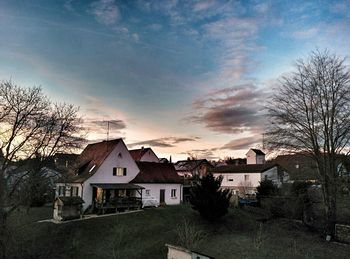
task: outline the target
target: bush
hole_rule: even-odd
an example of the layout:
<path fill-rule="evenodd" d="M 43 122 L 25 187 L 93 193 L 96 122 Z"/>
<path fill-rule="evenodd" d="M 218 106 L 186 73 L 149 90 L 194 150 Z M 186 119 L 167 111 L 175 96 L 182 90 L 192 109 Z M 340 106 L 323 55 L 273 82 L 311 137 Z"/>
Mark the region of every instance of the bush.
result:
<path fill-rule="evenodd" d="M 295 196 L 299 196 L 307 194 L 308 187 L 309 188 L 312 184 L 312 183 L 304 181 L 300 182 L 298 181 L 294 181 L 296 182 L 293 182 L 291 190 L 291 194 Z"/>
<path fill-rule="evenodd" d="M 264 180 L 260 182 L 260 184 L 257 188 L 257 195 L 258 201 L 261 197 L 266 196 L 274 196 L 278 194 L 278 189 L 276 185 L 270 180 Z"/>
<path fill-rule="evenodd" d="M 215 178 L 212 174 L 209 174 L 201 179 L 200 178 L 200 182 L 195 184 L 192 188 L 190 192 L 190 202 L 193 209 L 198 211 L 204 218 L 210 221 L 214 221 L 218 219 L 228 213 L 228 208 L 230 204 L 230 200 L 232 193 L 228 190 L 224 190 L 220 189 L 222 177 Z"/>

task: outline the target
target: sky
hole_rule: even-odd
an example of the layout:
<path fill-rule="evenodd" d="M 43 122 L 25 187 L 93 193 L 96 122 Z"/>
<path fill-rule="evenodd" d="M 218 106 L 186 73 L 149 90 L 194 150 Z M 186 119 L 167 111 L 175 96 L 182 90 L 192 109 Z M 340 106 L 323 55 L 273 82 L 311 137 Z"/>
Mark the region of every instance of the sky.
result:
<path fill-rule="evenodd" d="M 107 120 L 110 126 L 109 138 L 123 138 L 129 148 L 151 147 L 161 157 L 172 157 L 173 161 L 186 158 L 190 155 L 198 158 L 217 159 L 227 157 L 244 157 L 249 148 L 262 148 L 263 132 L 267 122 L 264 107 L 282 75 L 291 73 L 295 60 L 306 57 L 314 50 L 327 50 L 344 58 L 350 54 L 350 1 L 222 1 L 214 0 L 192 1 L 168 0 L 133 1 L 99 0 L 95 1 L 55 0 L 28 1 L 12 0 L 0 0 L 0 80 L 10 80 L 21 86 L 40 86 L 53 101 L 71 103 L 79 106 L 90 142 L 99 141 L 107 138 Z"/>

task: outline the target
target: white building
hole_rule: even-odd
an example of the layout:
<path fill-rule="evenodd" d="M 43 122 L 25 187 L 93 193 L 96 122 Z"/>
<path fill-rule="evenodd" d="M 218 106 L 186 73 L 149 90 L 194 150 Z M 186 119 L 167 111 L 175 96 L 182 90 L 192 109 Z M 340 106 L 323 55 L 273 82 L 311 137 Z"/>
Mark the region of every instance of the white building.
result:
<path fill-rule="evenodd" d="M 259 149 L 252 149 L 252 148 L 246 153 L 247 164 L 264 164 L 265 162 L 265 153 L 263 152 Z"/>
<path fill-rule="evenodd" d="M 146 196 L 151 195 L 157 198 L 159 203 L 172 204 L 179 204 L 182 196 L 181 180 L 176 173 L 174 168 L 169 168 L 173 165 L 169 164 L 165 169 L 164 164 L 152 162 L 149 167 L 142 165 L 148 162 L 135 162 L 122 139 L 115 139 L 117 140 L 105 141 L 88 145 L 80 155 L 78 161 L 78 165 L 74 172 L 75 174 L 71 179 L 56 184 L 56 196 L 80 196 L 84 201 L 84 210 L 90 207 L 94 207 L 99 206 L 107 209 L 111 206 L 116 203 L 124 205 L 128 203 L 132 200 L 139 200 Z M 143 168 L 147 167 L 147 171 Z"/>
<path fill-rule="evenodd" d="M 256 194 L 256 189 L 260 184 L 261 181 L 266 180 L 270 180 L 279 187 L 285 182 L 289 181 L 289 176 L 285 169 L 279 165 L 274 163 L 265 163 L 265 154 L 261 150 L 255 149 L 250 149 L 246 155 L 247 160 L 247 164 L 221 166 L 214 168 L 210 170 L 216 178 L 217 177 L 222 176 L 223 178 L 221 185 L 222 188 L 234 190 L 233 191 L 234 194 L 242 195 L 243 196 L 247 194 Z"/>
<path fill-rule="evenodd" d="M 234 190 L 233 191 L 234 194 L 244 195 L 249 194 L 256 194 L 256 187 L 260 186 L 260 181 L 272 178 L 275 174 L 279 172 L 278 165 L 274 164 L 260 164 L 258 165 L 234 165 L 217 167 L 211 170 L 211 171 L 215 177 L 223 176 L 223 179 L 221 185 L 222 188 Z"/>

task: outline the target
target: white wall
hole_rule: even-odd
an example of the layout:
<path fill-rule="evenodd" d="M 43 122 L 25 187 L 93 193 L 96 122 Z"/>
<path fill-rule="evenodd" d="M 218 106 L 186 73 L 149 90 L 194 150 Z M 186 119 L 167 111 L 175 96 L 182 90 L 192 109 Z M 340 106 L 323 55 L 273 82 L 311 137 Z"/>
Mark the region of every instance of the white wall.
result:
<path fill-rule="evenodd" d="M 146 194 L 146 190 L 150 190 L 150 195 L 148 196 L 155 197 L 159 202 L 160 200 L 160 189 L 165 189 L 165 202 L 167 205 L 171 205 L 180 204 L 182 197 L 182 185 L 180 184 L 176 184 L 156 183 L 135 183 L 145 188 L 142 192 L 143 197 L 147 197 Z M 171 198 L 171 191 L 172 189 L 176 189 L 176 198 Z"/>
<path fill-rule="evenodd" d="M 148 150 L 141 158 L 140 161 L 149 162 L 159 162 L 159 159 L 156 155 L 152 150 Z"/>
<path fill-rule="evenodd" d="M 247 152 L 246 156 L 247 160 L 247 164 L 264 164 L 265 162 L 265 155 L 258 155 L 251 149 Z"/>
<path fill-rule="evenodd" d="M 279 178 L 278 171 L 278 167 L 274 167 L 262 173 L 262 180 L 266 180 L 264 179 L 270 180 L 276 185 L 279 187 L 284 183 L 282 182 L 287 182 L 289 179 L 289 175 L 285 172 L 280 172 L 283 173 L 282 180 L 280 176 Z"/>
<path fill-rule="evenodd" d="M 245 182 L 245 175 L 246 175 L 250 176 L 249 177 L 248 183 L 249 181 L 251 183 L 251 187 L 255 187 L 259 186 L 259 182 L 261 181 L 261 173 L 214 173 L 214 176 L 217 177 L 222 174 L 223 178 L 221 185 L 223 188 L 228 187 L 236 187 L 243 186 Z"/>
<path fill-rule="evenodd" d="M 124 143 L 120 141 L 113 151 L 109 155 L 106 159 L 94 174 L 84 182 L 83 187 L 83 195 L 82 197 L 85 202 L 84 205 L 85 210 L 92 202 L 92 188 L 91 183 L 129 183 L 133 179 L 134 179 L 139 172 L 139 169 L 130 154 Z M 127 176 L 113 176 L 113 167 L 120 167 L 127 168 Z M 118 155 L 121 154 L 121 157 Z"/>

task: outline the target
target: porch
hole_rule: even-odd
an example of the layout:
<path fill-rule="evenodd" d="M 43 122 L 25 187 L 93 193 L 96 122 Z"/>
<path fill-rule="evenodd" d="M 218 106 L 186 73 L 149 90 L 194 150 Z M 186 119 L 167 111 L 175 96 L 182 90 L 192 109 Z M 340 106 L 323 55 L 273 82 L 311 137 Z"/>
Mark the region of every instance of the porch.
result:
<path fill-rule="evenodd" d="M 122 211 L 137 210 L 142 208 L 142 191 L 143 187 L 134 184 L 124 183 L 114 183 L 112 184 L 91 184 L 93 189 L 92 204 L 93 210 L 98 214 L 112 213 L 116 213 Z"/>

